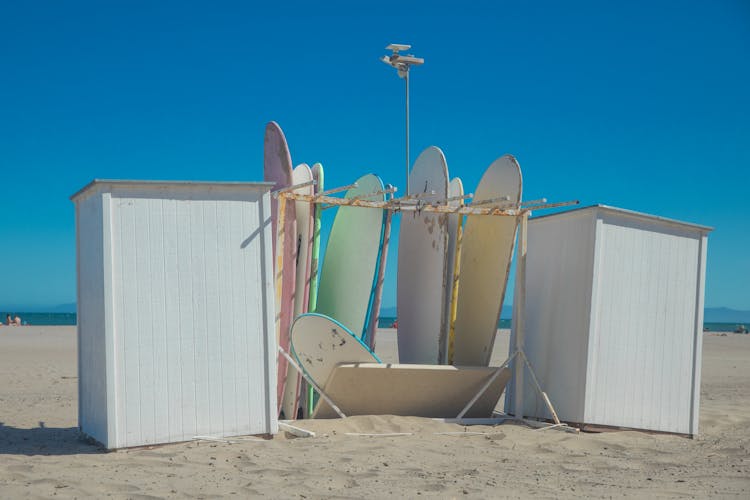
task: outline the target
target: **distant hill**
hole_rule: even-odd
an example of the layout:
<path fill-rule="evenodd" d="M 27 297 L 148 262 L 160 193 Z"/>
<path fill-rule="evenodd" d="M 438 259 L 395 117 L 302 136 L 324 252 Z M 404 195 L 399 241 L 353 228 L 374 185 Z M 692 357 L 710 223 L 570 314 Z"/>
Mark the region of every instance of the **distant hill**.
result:
<path fill-rule="evenodd" d="M 716 308 L 704 308 L 704 322 L 729 323 L 750 323 L 750 311 L 737 310 L 723 307 Z"/>

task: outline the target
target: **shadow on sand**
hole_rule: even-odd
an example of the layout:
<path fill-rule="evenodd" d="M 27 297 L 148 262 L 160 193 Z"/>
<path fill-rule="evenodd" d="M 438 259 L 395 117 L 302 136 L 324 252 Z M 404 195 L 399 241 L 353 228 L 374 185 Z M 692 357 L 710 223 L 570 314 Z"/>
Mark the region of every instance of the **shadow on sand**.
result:
<path fill-rule="evenodd" d="M 31 429 L 11 427 L 0 422 L 0 455 L 10 454 L 17 455 L 45 455 L 49 456 L 62 455 L 106 453 L 106 450 L 98 445 L 87 440 L 76 427 L 64 428 L 48 428 L 40 421 L 39 426 Z"/>

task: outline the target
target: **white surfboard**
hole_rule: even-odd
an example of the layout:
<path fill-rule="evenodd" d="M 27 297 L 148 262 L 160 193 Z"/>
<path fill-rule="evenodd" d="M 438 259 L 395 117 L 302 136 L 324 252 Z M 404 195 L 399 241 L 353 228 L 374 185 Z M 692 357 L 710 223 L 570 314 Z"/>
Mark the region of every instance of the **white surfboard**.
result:
<path fill-rule="evenodd" d="M 378 261 L 382 239 L 384 218 L 382 209 L 341 206 L 338 210 L 332 226 L 324 256 L 319 281 L 316 312 L 326 315 L 343 324 L 360 338 L 366 330 L 366 321 L 376 283 Z M 383 184 L 379 177 L 372 174 L 368 174 L 357 179 L 357 187 L 348 191 L 345 198 L 360 197 L 365 200 L 376 201 L 384 201 Z M 382 192 L 376 195 L 367 194 Z"/>
<path fill-rule="evenodd" d="M 453 364 L 468 366 L 488 366 L 497 330 L 509 272 L 518 220 L 514 217 L 467 215 L 463 231 L 457 304 Z M 505 155 L 492 163 L 485 172 L 475 192 L 472 204 L 485 200 L 508 196 L 511 201 L 480 205 L 484 207 L 518 205 L 521 199 L 522 181 L 520 167 L 513 156 Z"/>
<path fill-rule="evenodd" d="M 373 362 L 380 363 L 380 361 L 357 336 L 340 323 L 324 315 L 313 313 L 300 315 L 294 322 L 291 331 L 291 350 L 299 365 L 305 372 L 319 387 L 323 387 L 334 368 L 341 363 Z"/>
<path fill-rule="evenodd" d="M 294 243 L 297 249 L 295 296 L 294 303 L 294 314 L 295 318 L 307 311 L 310 286 L 313 213 L 310 203 L 298 201 L 295 203 L 296 225 L 296 238 Z M 296 419 L 300 405 L 301 376 L 291 364 L 287 369 L 287 375 L 282 402 L 282 410 L 286 419 Z M 292 171 L 292 185 L 302 184 L 313 180 L 313 173 L 307 164 L 300 164 Z M 310 185 L 293 191 L 297 194 L 314 195 L 314 186 Z"/>
<path fill-rule="evenodd" d="M 399 235 L 397 287 L 398 345 L 400 363 L 423 364 L 439 364 L 444 357 L 443 352 L 447 330 L 444 312 L 446 297 L 446 256 L 448 241 L 448 215 L 431 212 L 402 212 Z M 445 157 L 439 148 L 432 146 L 424 150 L 416 160 L 409 175 L 410 194 L 435 192 L 418 199 L 426 203 L 446 200 L 448 192 L 448 172 Z"/>
<path fill-rule="evenodd" d="M 294 316 L 296 317 L 307 311 L 309 302 L 313 227 L 313 209 L 311 203 L 299 201 L 295 202 L 296 207 L 297 251 L 297 267 L 295 293 Z M 293 169 L 293 185 L 301 184 L 313 180 L 312 169 L 306 164 L 301 164 Z M 313 196 L 315 191 L 313 184 L 293 191 L 297 194 Z"/>
<path fill-rule="evenodd" d="M 440 360 L 441 364 L 445 364 L 449 363 L 449 354 L 453 349 L 450 327 L 455 318 L 453 305 L 454 299 L 455 280 L 457 276 L 457 242 L 460 220 L 462 216 L 458 214 L 450 214 L 448 217 L 448 243 L 446 255 L 447 265 L 447 273 L 446 284 L 447 290 L 444 311 L 445 318 L 444 321 L 448 328 L 447 345 L 444 350 L 445 356 Z M 463 185 L 461 179 L 457 177 L 451 180 L 448 191 L 448 198 L 464 196 Z M 463 206 L 463 199 L 449 201 L 448 206 Z"/>

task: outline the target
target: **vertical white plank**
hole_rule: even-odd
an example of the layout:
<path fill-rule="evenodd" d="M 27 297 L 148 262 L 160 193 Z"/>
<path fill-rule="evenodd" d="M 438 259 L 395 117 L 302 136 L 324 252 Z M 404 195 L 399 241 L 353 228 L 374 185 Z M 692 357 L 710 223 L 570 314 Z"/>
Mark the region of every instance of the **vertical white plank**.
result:
<path fill-rule="evenodd" d="M 656 257 L 656 238 L 651 235 L 643 235 L 643 253 L 647 263 L 643 274 L 644 278 L 640 284 L 641 293 L 644 298 L 641 309 L 640 316 L 642 320 L 638 329 L 646 331 L 656 325 L 656 312 L 652 305 L 657 303 L 657 291 L 653 284 L 653 277 L 659 273 L 659 263 Z M 643 403 L 648 404 L 657 398 L 656 386 L 658 385 L 653 378 L 653 367 L 658 366 L 653 339 L 645 339 L 642 361 L 639 368 L 644 374 L 644 380 L 642 388 L 642 395 Z M 648 428 L 651 424 L 648 412 L 641 408 L 637 424 L 642 428 Z"/>
<path fill-rule="evenodd" d="M 77 335 L 79 387 L 79 410 L 78 417 L 81 430 L 106 446 L 113 447 L 115 435 L 113 429 L 115 422 L 111 417 L 113 407 L 108 402 L 113 397 L 111 364 L 109 363 L 111 337 L 106 336 L 110 333 L 105 330 L 105 317 L 107 313 L 107 296 L 104 292 L 105 266 L 103 251 L 106 235 L 104 231 L 106 213 L 102 207 L 102 195 L 97 187 L 93 185 L 88 192 L 76 198 L 77 284 Z"/>
<path fill-rule="evenodd" d="M 178 224 L 177 201 L 173 199 L 161 199 L 163 223 L 162 229 L 164 260 L 164 310 L 165 322 L 164 326 L 165 352 L 164 362 L 166 373 L 167 396 L 164 402 L 167 408 L 168 441 L 180 441 L 190 439 L 193 435 L 185 435 L 183 423 L 183 392 L 182 373 L 183 367 L 180 316 L 180 288 L 178 242 Z"/>
<path fill-rule="evenodd" d="M 104 365 L 99 371 L 100 376 L 105 376 L 107 437 L 105 444 L 113 448 L 120 445 L 117 439 L 118 417 L 117 405 L 118 397 L 118 389 L 116 367 L 116 334 L 115 315 L 114 311 L 116 307 L 115 296 L 113 292 L 114 283 L 113 282 L 114 268 L 112 243 L 113 237 L 112 228 L 113 224 L 111 208 L 112 202 L 111 194 L 107 192 L 96 198 L 101 214 L 101 231 L 97 239 L 101 245 L 101 267 L 102 293 L 101 297 L 103 308 L 104 360 Z"/>
<path fill-rule="evenodd" d="M 638 328 L 638 318 L 640 314 L 638 308 L 640 291 L 638 287 L 638 282 L 645 264 L 639 245 L 642 239 L 637 236 L 632 229 L 628 228 L 623 231 L 625 253 L 629 262 L 627 267 L 631 270 L 627 274 L 624 288 L 628 291 L 623 298 L 623 315 L 625 319 L 623 343 L 623 349 L 619 357 L 621 369 L 617 373 L 617 384 L 624 388 L 621 409 L 623 421 L 633 421 L 634 414 L 637 410 L 637 400 L 636 390 L 640 391 L 643 384 L 642 376 L 643 372 L 638 370 L 640 359 L 637 353 L 642 339 L 642 333 Z"/>
<path fill-rule="evenodd" d="M 115 385 L 117 393 L 116 404 L 116 437 L 117 447 L 127 446 L 127 439 L 128 416 L 127 409 L 126 364 L 125 339 L 128 324 L 125 312 L 125 292 L 123 284 L 124 254 L 128 246 L 123 243 L 123 230 L 122 217 L 120 209 L 121 197 L 111 197 L 110 207 L 111 215 L 113 248 L 112 249 L 112 286 L 114 310 L 114 327 L 113 331 L 116 359 L 114 366 Z"/>
<path fill-rule="evenodd" d="M 85 240 L 82 236 L 82 231 L 90 238 L 93 234 L 86 234 L 86 229 L 82 229 L 82 209 L 87 208 L 80 199 L 75 201 L 75 229 L 76 251 L 76 313 L 77 323 L 76 328 L 78 391 L 78 427 L 79 431 L 87 432 L 91 413 L 89 409 L 90 405 L 87 392 L 87 371 L 82 369 L 85 359 L 90 365 L 92 356 L 88 355 L 88 338 L 85 338 L 86 333 L 85 326 L 87 319 L 82 314 L 82 280 L 84 279 L 86 270 L 82 261 L 82 246 Z M 94 436 L 98 440 L 107 444 L 100 436 Z M 107 405 L 107 414 L 110 407 Z M 83 336 L 85 341 L 81 342 Z"/>
<path fill-rule="evenodd" d="M 257 246 L 257 239 L 251 237 L 254 228 L 253 215 L 248 205 L 240 212 L 241 232 L 245 246 L 241 249 L 243 266 L 243 272 L 246 282 L 244 286 L 246 303 L 245 311 L 253 311 L 252 316 L 246 316 L 246 321 L 248 348 L 246 354 L 250 380 L 257 381 L 248 385 L 248 399 L 250 403 L 250 411 L 248 417 L 250 427 L 255 427 L 262 419 L 262 408 L 257 404 L 260 400 L 261 392 L 258 376 L 258 367 L 263 365 L 262 348 L 259 335 L 250 330 L 254 318 L 258 318 L 257 313 L 259 305 L 262 300 L 257 288 L 247 286 L 247 279 L 257 279 L 259 266 L 255 258 Z"/>
<path fill-rule="evenodd" d="M 274 325 L 275 309 L 275 299 L 273 275 L 271 215 L 271 208 L 270 193 L 266 191 L 255 209 L 254 225 L 261 227 L 261 237 L 258 243 L 260 276 L 262 277 L 260 290 L 261 298 L 261 315 L 262 327 L 258 330 L 262 332 L 260 344 L 265 358 L 260 361 L 264 369 L 261 379 L 265 381 L 265 389 L 261 396 L 264 400 L 265 410 L 261 415 L 260 425 L 265 432 L 274 434 L 278 432 L 276 388 L 277 361 L 278 357 Z"/>
<path fill-rule="evenodd" d="M 203 224 L 202 241 L 205 270 L 204 281 L 206 307 L 205 311 L 206 325 L 206 361 L 208 388 L 209 412 L 208 416 L 209 426 L 213 433 L 219 435 L 224 435 L 223 403 L 224 369 L 222 351 L 222 339 L 223 335 L 220 311 L 220 301 L 223 294 L 218 276 L 218 266 L 219 254 L 216 209 L 216 200 L 206 200 L 201 203 Z"/>
<path fill-rule="evenodd" d="M 119 197 L 113 199 L 113 207 L 116 211 L 120 227 L 120 274 L 117 285 L 121 294 L 121 308 L 117 313 L 121 325 L 119 338 L 122 348 L 122 397 L 120 401 L 123 410 L 124 420 L 121 430 L 121 442 L 125 447 L 142 441 L 141 429 L 140 384 L 139 333 L 138 326 L 139 320 L 137 284 L 139 279 L 135 244 L 137 236 L 134 202 L 131 198 Z"/>
<path fill-rule="evenodd" d="M 588 334 L 586 349 L 587 354 L 584 363 L 584 368 L 586 379 L 582 387 L 584 395 L 583 412 L 583 418 L 575 422 L 586 422 L 595 412 L 592 403 L 596 401 L 596 380 L 595 376 L 597 372 L 600 354 L 599 349 L 599 335 L 601 330 L 600 325 L 603 306 L 601 275 L 606 252 L 605 239 L 603 231 L 603 222 L 597 211 L 593 211 L 591 220 L 592 230 L 590 235 L 593 252 L 591 259 L 591 278 L 589 282 L 591 287 L 589 307 L 590 307 L 588 328 L 585 330 Z"/>
<path fill-rule="evenodd" d="M 203 233 L 205 229 L 202 204 L 190 199 L 189 203 L 190 223 L 188 230 L 191 255 L 191 272 L 189 276 L 192 281 L 192 304 L 195 353 L 194 351 L 197 416 L 196 431 L 200 434 L 210 434 L 211 429 L 210 422 L 211 407 L 210 394 L 211 390 L 208 357 L 207 307 L 206 280 L 206 266 Z"/>
<path fill-rule="evenodd" d="M 229 249 L 230 274 L 228 278 L 231 284 L 231 322 L 234 341 L 236 346 L 235 355 L 236 405 L 241 427 L 248 426 L 252 403 L 249 396 L 250 386 L 253 382 L 250 375 L 249 353 L 251 352 L 249 338 L 250 334 L 250 324 L 247 319 L 252 317 L 252 304 L 248 301 L 245 265 L 242 248 L 246 236 L 242 224 L 242 212 L 245 206 L 241 204 L 230 208 L 226 238 L 226 244 Z"/>
<path fill-rule="evenodd" d="M 670 371 L 668 353 L 663 338 L 656 337 L 652 343 L 655 349 L 657 362 L 651 380 L 655 385 L 658 399 L 650 406 L 649 420 L 653 428 L 660 429 L 664 424 L 664 412 L 667 408 L 668 402 L 668 387 L 666 387 L 666 374 Z M 666 281 L 664 277 L 665 270 L 663 266 L 666 260 L 663 255 L 665 250 L 665 238 L 658 233 L 655 237 L 657 243 L 655 254 L 660 270 L 654 277 L 657 293 L 656 303 L 654 304 L 656 320 L 651 330 L 655 333 L 664 332 L 667 324 L 667 315 L 664 309 L 666 301 Z"/>
<path fill-rule="evenodd" d="M 148 221 L 148 251 L 149 273 L 147 277 L 148 288 L 145 292 L 150 300 L 151 359 L 153 378 L 153 436 L 154 442 L 164 442 L 170 440 L 169 423 L 170 419 L 168 381 L 169 377 L 169 362 L 167 346 L 166 289 L 165 281 L 166 273 L 166 253 L 164 237 L 164 216 L 162 200 L 158 198 L 149 198 L 142 201 L 147 205 Z"/>
<path fill-rule="evenodd" d="M 135 275 L 128 279 L 135 279 L 137 335 L 137 358 L 139 378 L 139 386 L 140 428 L 141 442 L 147 444 L 155 443 L 155 386 L 154 357 L 153 348 L 154 344 L 152 323 L 153 309 L 153 296 L 150 289 L 152 282 L 152 274 L 150 254 L 150 226 L 151 221 L 148 198 L 135 197 L 131 198 L 134 210 L 134 237 L 131 241 L 135 254 Z"/>
<path fill-rule="evenodd" d="M 693 345 L 692 370 L 691 384 L 690 388 L 691 394 L 691 406 L 689 427 L 690 433 L 694 436 L 698 435 L 699 429 L 700 388 L 702 355 L 703 333 L 705 278 L 707 251 L 707 237 L 704 233 L 698 236 L 699 242 L 696 270 L 695 322 L 693 326 Z"/>
<path fill-rule="evenodd" d="M 236 332 L 234 327 L 233 308 L 234 299 L 233 274 L 230 256 L 232 252 L 230 220 L 232 210 L 238 209 L 242 205 L 232 201 L 216 202 L 216 242 L 218 250 L 217 261 L 217 278 L 220 289 L 220 297 L 218 305 L 218 324 L 221 334 L 218 340 L 220 344 L 222 361 L 222 379 L 220 388 L 223 410 L 221 417 L 221 425 L 224 430 L 236 432 L 240 431 L 237 408 L 237 353 Z"/>
<path fill-rule="evenodd" d="M 176 200 L 176 221 L 175 228 L 177 232 L 177 286 L 179 295 L 178 308 L 178 318 L 180 342 L 180 358 L 182 389 L 182 410 L 183 434 L 186 439 L 199 434 L 197 419 L 198 404 L 197 400 L 196 373 L 195 361 L 196 355 L 194 314 L 192 253 L 190 234 L 191 229 L 190 202 L 185 200 Z"/>

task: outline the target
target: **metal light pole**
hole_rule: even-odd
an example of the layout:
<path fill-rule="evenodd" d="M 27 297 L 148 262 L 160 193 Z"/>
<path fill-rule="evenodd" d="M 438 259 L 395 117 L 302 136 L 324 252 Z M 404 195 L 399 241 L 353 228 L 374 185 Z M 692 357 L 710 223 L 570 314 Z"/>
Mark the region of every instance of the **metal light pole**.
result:
<path fill-rule="evenodd" d="M 409 70 L 411 66 L 423 65 L 425 59 L 415 57 L 411 54 L 402 55 L 398 52 L 409 50 L 412 46 L 400 44 L 390 44 L 385 48 L 393 52 L 391 56 L 386 55 L 381 58 L 382 61 L 396 69 L 399 77 L 405 79 L 405 88 L 406 94 L 405 101 L 406 121 L 405 119 L 406 157 L 406 195 L 410 194 L 409 183 L 410 158 L 409 151 Z"/>

